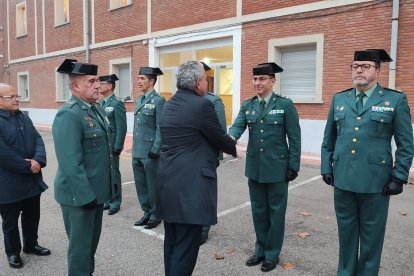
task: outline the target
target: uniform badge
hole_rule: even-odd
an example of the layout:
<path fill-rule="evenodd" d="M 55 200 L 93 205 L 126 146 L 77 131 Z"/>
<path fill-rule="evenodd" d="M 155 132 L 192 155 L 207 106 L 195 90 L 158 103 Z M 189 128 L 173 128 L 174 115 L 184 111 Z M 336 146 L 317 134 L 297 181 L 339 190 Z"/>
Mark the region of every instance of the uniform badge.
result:
<path fill-rule="evenodd" d="M 340 107 L 338 106 L 337 105 L 335 109 L 338 110 L 339 110 Z"/>
<path fill-rule="evenodd" d="M 385 104 L 385 106 L 390 106 L 390 102 L 388 101 L 386 101 Z"/>
<path fill-rule="evenodd" d="M 344 106 L 341 106 L 340 109 L 341 111 L 344 110 Z"/>
<path fill-rule="evenodd" d="M 106 107 L 105 110 L 107 112 L 112 112 L 114 108 L 112 107 Z"/>
<path fill-rule="evenodd" d="M 93 121 L 92 117 L 88 116 L 85 116 L 84 118 L 88 123 L 87 127 L 89 128 L 93 128 L 96 126 L 94 125 L 92 119 Z"/>
<path fill-rule="evenodd" d="M 255 115 L 255 110 L 253 110 L 252 113 L 252 115 Z"/>
<path fill-rule="evenodd" d="M 245 114 L 248 115 L 249 113 L 249 111 L 246 111 Z"/>

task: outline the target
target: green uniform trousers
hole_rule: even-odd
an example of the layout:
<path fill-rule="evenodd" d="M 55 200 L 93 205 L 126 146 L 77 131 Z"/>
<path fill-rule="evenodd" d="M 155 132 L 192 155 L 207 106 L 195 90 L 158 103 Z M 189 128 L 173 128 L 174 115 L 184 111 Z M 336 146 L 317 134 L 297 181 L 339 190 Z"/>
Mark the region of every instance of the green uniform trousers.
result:
<path fill-rule="evenodd" d="M 158 221 L 156 214 L 156 185 L 158 160 L 147 158 L 133 158 L 132 163 L 134 176 L 136 189 L 138 198 L 141 208 L 144 212 L 144 216 L 147 218 L 149 217 L 151 220 Z"/>
<path fill-rule="evenodd" d="M 335 188 L 334 191 L 334 202 L 338 228 L 339 242 L 340 248 L 338 270 L 337 275 L 344 276 L 353 276 L 357 275 L 364 276 L 378 275 L 385 232 L 388 212 L 389 200 L 389 196 L 382 195 L 381 193 L 356 193 Z"/>
<path fill-rule="evenodd" d="M 86 209 L 82 207 L 63 205 L 61 203 L 61 207 L 65 228 L 69 242 L 69 246 L 67 255 L 68 265 L 68 276 L 90 276 L 94 271 L 95 263 L 94 256 L 99 242 L 102 225 L 103 206 L 101 204 L 92 209 Z"/>
<path fill-rule="evenodd" d="M 253 220 L 256 236 L 255 255 L 259 257 L 265 257 L 266 260 L 275 260 L 279 257 L 283 243 L 285 226 L 285 215 L 287 206 L 288 192 L 288 182 L 266 183 L 260 183 L 249 178 L 248 182 L 251 205 Z"/>
<path fill-rule="evenodd" d="M 119 168 L 119 164 L 120 156 L 114 154 L 113 157 L 113 162 L 115 177 L 118 180 L 116 184 L 116 191 L 115 195 L 113 199 L 105 203 L 105 205 L 109 205 L 111 209 L 113 209 L 120 208 L 122 201 L 122 187 L 121 174 Z"/>

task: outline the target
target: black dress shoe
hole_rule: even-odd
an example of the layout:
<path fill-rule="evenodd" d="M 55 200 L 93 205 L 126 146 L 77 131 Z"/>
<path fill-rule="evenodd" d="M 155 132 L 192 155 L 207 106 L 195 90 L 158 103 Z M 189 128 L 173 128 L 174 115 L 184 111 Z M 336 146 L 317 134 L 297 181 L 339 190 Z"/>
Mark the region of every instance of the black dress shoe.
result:
<path fill-rule="evenodd" d="M 110 209 L 110 205 L 108 205 L 104 204 L 103 206 L 103 210 L 109 210 Z"/>
<path fill-rule="evenodd" d="M 108 215 L 113 215 L 117 213 L 120 209 L 120 207 L 116 208 L 110 208 L 108 212 Z"/>
<path fill-rule="evenodd" d="M 279 260 L 278 258 L 277 260 L 273 261 L 268 260 L 264 260 L 261 267 L 261 271 L 263 272 L 267 272 L 273 270 L 276 266 Z"/>
<path fill-rule="evenodd" d="M 8 259 L 9 266 L 13 268 L 19 268 L 23 267 L 23 263 L 19 255 L 11 255 L 7 257 Z"/>
<path fill-rule="evenodd" d="M 200 246 L 204 244 L 207 240 L 208 238 L 208 234 L 202 234 L 200 245 Z"/>
<path fill-rule="evenodd" d="M 35 245 L 34 247 L 30 248 L 23 248 L 23 252 L 27 254 L 34 254 L 40 256 L 46 256 L 51 254 L 51 252 L 50 250 L 39 245 Z"/>
<path fill-rule="evenodd" d="M 251 256 L 246 262 L 246 266 L 255 266 L 259 264 L 264 260 L 266 259 L 263 257 L 259 257 L 255 255 Z"/>
<path fill-rule="evenodd" d="M 147 229 L 151 229 L 156 227 L 161 223 L 160 219 L 159 221 L 152 220 L 150 219 L 144 228 Z"/>
<path fill-rule="evenodd" d="M 136 221 L 134 225 L 137 226 L 142 226 L 147 224 L 149 220 L 149 217 L 142 217 L 140 220 Z"/>

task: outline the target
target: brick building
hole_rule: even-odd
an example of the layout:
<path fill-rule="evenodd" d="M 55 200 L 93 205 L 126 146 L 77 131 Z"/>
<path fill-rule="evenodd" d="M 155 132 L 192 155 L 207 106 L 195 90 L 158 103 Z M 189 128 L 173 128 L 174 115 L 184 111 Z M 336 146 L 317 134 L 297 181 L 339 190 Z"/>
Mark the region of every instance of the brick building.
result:
<path fill-rule="evenodd" d="M 274 61 L 281 65 L 285 70 L 278 78 L 275 91 L 292 99 L 296 104 L 301 120 L 304 151 L 319 153 L 325 121 L 332 95 L 351 86 L 351 74 L 349 66 L 352 61 L 354 51 L 369 48 L 385 48 L 396 61 L 382 66 L 381 85 L 404 91 L 408 96 L 410 106 L 414 110 L 414 79 L 412 75 L 414 68 L 413 40 L 414 34 L 414 2 L 409 0 L 327 0 L 323 1 L 301 0 L 270 0 L 265 2 L 256 0 L 201 0 L 181 1 L 149 0 L 0 0 L 0 82 L 7 82 L 17 87 L 22 98 L 21 108 L 27 110 L 36 123 L 50 125 L 57 110 L 69 96 L 65 75 L 56 73 L 56 69 L 64 58 L 74 58 L 99 65 L 99 75 L 115 73 L 121 78 L 115 93 L 125 99 L 128 112 L 128 130 L 132 130 L 134 101 L 137 96 L 137 75 L 139 66 L 159 66 L 166 73 L 157 82 L 157 90 L 169 99 L 175 90 L 175 73 L 179 64 L 188 60 L 206 61 L 213 69 L 209 74 L 209 89 L 222 97 L 226 107 L 228 125 L 236 116 L 242 101 L 253 95 L 251 80 L 252 67 L 261 62 Z"/>

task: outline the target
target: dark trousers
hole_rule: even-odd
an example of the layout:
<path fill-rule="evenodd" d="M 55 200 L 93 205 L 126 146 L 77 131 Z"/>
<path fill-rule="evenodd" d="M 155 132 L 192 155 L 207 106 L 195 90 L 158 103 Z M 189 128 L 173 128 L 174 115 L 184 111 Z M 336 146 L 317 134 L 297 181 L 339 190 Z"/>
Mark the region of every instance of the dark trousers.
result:
<path fill-rule="evenodd" d="M 183 224 L 175 223 L 169 223 L 164 221 L 165 236 L 164 243 L 164 254 L 165 276 L 188 276 L 192 274 L 197 260 L 201 239 L 202 229 L 202 225 Z"/>
<path fill-rule="evenodd" d="M 31 248 L 37 245 L 38 233 L 38 229 L 40 217 L 40 193 L 39 195 L 13 203 L 0 205 L 0 213 L 3 221 L 2 226 L 4 238 L 5 251 L 7 256 L 20 254 L 22 248 L 18 224 L 18 220 L 21 213 L 21 222 L 23 238 L 23 246 L 26 248 Z"/>

